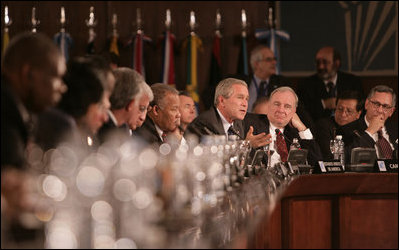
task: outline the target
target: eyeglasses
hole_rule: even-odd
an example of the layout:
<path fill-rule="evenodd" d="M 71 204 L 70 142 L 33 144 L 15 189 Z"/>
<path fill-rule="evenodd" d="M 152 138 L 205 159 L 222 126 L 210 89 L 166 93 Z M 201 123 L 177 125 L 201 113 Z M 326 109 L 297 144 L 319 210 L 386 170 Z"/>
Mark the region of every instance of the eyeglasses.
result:
<path fill-rule="evenodd" d="M 258 60 L 260 61 L 264 61 L 268 62 L 277 61 L 277 58 L 275 57 L 268 57 Z"/>
<path fill-rule="evenodd" d="M 381 104 L 380 102 L 371 100 L 369 99 L 370 102 L 375 109 L 379 109 L 381 107 L 383 108 L 383 112 L 387 113 L 388 112 L 394 107 L 387 104 Z"/>
<path fill-rule="evenodd" d="M 351 109 L 349 109 L 342 107 L 337 107 L 336 111 L 339 113 L 344 113 L 344 112 L 349 116 L 350 116 L 354 115 L 356 111 Z"/>

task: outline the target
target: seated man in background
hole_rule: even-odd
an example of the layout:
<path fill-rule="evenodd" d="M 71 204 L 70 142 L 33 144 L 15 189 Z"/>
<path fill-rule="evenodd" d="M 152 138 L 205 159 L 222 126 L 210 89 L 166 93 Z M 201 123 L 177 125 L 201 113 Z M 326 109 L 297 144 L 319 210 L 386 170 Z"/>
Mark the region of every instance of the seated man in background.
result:
<path fill-rule="evenodd" d="M 352 91 L 344 91 L 337 96 L 335 113 L 334 117 L 329 117 L 321 118 L 316 124 L 315 131 L 315 137 L 320 147 L 324 160 L 329 160 L 334 159 L 330 149 L 330 140 L 334 139 L 337 133 L 338 128 L 356 120 L 360 117 L 364 103 L 360 96 L 358 92 Z"/>
<path fill-rule="evenodd" d="M 396 96 L 393 89 L 385 85 L 378 85 L 371 89 L 365 102 L 365 115 L 354 121 L 340 128 L 341 133 L 342 131 L 346 152 L 346 161 L 349 162 L 350 160 L 351 149 L 357 147 L 376 148 L 377 157 L 381 159 L 392 159 L 397 157 L 392 153 L 395 149 L 397 152 L 398 129 L 398 123 L 387 119 L 395 112 Z"/>
<path fill-rule="evenodd" d="M 189 124 L 197 117 L 196 108 L 194 101 L 190 95 L 185 91 L 180 91 L 179 93 L 180 105 L 179 110 L 181 115 L 179 128 L 181 133 L 184 133 L 187 128 L 188 124 Z"/>
<path fill-rule="evenodd" d="M 252 113 L 258 114 L 262 114 L 267 115 L 268 107 L 268 102 L 269 98 L 265 96 L 259 98 L 254 102 L 252 110 Z"/>
<path fill-rule="evenodd" d="M 364 92 L 360 78 L 356 77 L 355 75 L 343 72 L 339 70 L 341 63 L 341 58 L 339 52 L 332 47 L 328 46 L 319 49 L 315 58 L 317 70 L 317 73 L 304 79 L 298 83 L 297 90 L 298 96 L 307 111 L 315 123 L 321 118 L 331 116 L 335 108 L 336 102 L 336 96 L 345 90 L 357 91 L 363 99 Z"/>
<path fill-rule="evenodd" d="M 122 67 L 123 68 L 118 68 L 113 71 L 116 80 L 114 89 L 110 97 L 111 108 L 108 113 L 110 119 L 99 129 L 99 139 L 103 142 L 110 133 L 118 131 L 127 136 L 131 136 L 131 130 L 135 130 L 143 124 L 146 117 L 149 102 L 153 100 L 153 94 L 151 88 L 146 83 L 143 77 L 136 71 L 130 68 Z"/>
<path fill-rule="evenodd" d="M 241 139 L 245 139 L 249 140 L 252 146 L 256 147 L 263 146 L 269 143 L 269 137 L 264 133 L 253 135 L 253 127 L 249 128 L 247 134 L 244 128 L 243 120 L 247 112 L 248 104 L 248 91 L 247 84 L 241 80 L 233 78 L 228 78 L 219 82 L 216 88 L 214 100 L 214 107 L 201 114 L 189 125 L 187 129 L 190 133 L 195 134 L 200 137 L 204 135 L 224 135 L 228 138 L 229 135 L 236 135 Z"/>
<path fill-rule="evenodd" d="M 21 229 L 30 224 L 25 224 L 21 218 L 29 218 L 32 223 L 32 217 L 27 216 L 31 212 L 35 211 L 40 201 L 35 195 L 31 195 L 35 186 L 30 186 L 34 177 L 28 170 L 32 170 L 26 157 L 29 139 L 32 135 L 31 125 L 33 116 L 56 104 L 61 99 L 61 95 L 67 90 L 62 78 L 66 70 L 65 60 L 59 50 L 49 38 L 39 33 L 26 32 L 15 36 L 10 42 L 2 57 L 1 108 L 1 236 L 1 248 L 22 248 L 22 244 L 29 241 L 24 247 L 35 248 L 42 248 L 44 244 L 36 245 L 38 241 L 36 231 L 27 233 L 27 231 Z"/>
<path fill-rule="evenodd" d="M 167 136 L 172 134 L 177 135 L 176 130 L 180 124 L 180 118 L 181 116 L 179 110 L 180 105 L 179 92 L 174 88 L 166 84 L 161 83 L 157 83 L 150 86 L 153 92 L 154 98 L 150 105 L 147 116 L 142 126 L 134 131 L 133 134 L 140 137 L 148 143 L 153 145 L 158 146 L 167 141 Z M 185 139 L 180 137 L 179 140 L 183 141 Z"/>

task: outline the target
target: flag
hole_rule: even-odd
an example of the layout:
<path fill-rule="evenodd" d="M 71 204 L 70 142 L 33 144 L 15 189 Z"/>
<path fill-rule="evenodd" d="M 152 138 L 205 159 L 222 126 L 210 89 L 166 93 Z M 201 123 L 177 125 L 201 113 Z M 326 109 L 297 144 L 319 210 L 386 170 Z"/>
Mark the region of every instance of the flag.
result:
<path fill-rule="evenodd" d="M 69 50 L 72 46 L 73 45 L 73 41 L 70 35 L 64 31 L 59 31 L 54 37 L 54 41 L 60 49 L 62 54 L 64 57 L 66 62 L 68 61 L 69 57 Z"/>
<path fill-rule="evenodd" d="M 3 44 L 2 53 L 4 54 L 5 51 L 9 43 L 9 36 L 8 31 L 4 31 L 3 38 Z"/>
<path fill-rule="evenodd" d="M 109 52 L 113 53 L 118 56 L 119 56 L 118 39 L 118 37 L 114 35 L 111 38 L 109 49 Z"/>
<path fill-rule="evenodd" d="M 186 89 L 190 94 L 194 101 L 194 102 L 198 103 L 199 101 L 197 77 L 197 51 L 198 49 L 202 49 L 202 42 L 198 36 L 194 34 L 191 34 L 187 39 L 185 43 L 187 47 L 187 76 Z"/>
<path fill-rule="evenodd" d="M 260 29 L 256 29 L 255 36 L 258 40 L 261 40 L 268 39 L 269 43 L 267 44 L 274 54 L 277 60 L 276 69 L 276 74 L 280 74 L 280 66 L 279 53 L 277 45 L 277 37 L 285 41 L 287 41 L 290 39 L 290 35 L 285 31 L 281 30 L 276 30 L 272 28 L 268 30 Z"/>
<path fill-rule="evenodd" d="M 215 89 L 217 85 L 222 79 L 221 55 L 221 36 L 219 32 L 218 31 L 215 35 L 213 42 L 213 45 L 211 57 L 209 81 L 208 86 L 203 93 L 202 98 L 204 104 L 206 108 L 207 109 L 208 109 L 213 106 L 214 101 L 213 99 L 215 91 Z"/>
<path fill-rule="evenodd" d="M 134 43 L 133 62 L 133 68 L 145 78 L 145 73 L 144 54 L 143 56 L 144 48 L 143 43 L 146 41 L 151 41 L 151 39 L 143 34 L 142 32 L 138 32 L 135 36 Z"/>
<path fill-rule="evenodd" d="M 243 76 L 247 76 L 249 75 L 248 60 L 247 47 L 247 43 L 246 36 L 241 36 L 241 44 L 240 48 L 239 57 L 237 68 L 237 75 Z"/>
<path fill-rule="evenodd" d="M 162 79 L 161 82 L 171 85 L 175 85 L 175 77 L 174 56 L 174 47 L 175 37 L 170 31 L 166 31 L 164 36 L 163 57 Z"/>
<path fill-rule="evenodd" d="M 89 31 L 89 37 L 87 47 L 87 51 L 86 49 L 87 54 L 94 54 L 95 52 L 95 47 L 94 42 L 96 35 L 96 34 L 92 28 L 90 28 Z"/>

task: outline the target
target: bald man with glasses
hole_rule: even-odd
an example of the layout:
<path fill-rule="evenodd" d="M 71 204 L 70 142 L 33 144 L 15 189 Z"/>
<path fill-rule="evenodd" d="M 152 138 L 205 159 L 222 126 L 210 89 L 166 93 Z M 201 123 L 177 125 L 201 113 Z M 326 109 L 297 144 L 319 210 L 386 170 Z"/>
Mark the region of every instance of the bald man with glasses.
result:
<path fill-rule="evenodd" d="M 374 148 L 376 149 L 377 157 L 381 159 L 393 159 L 398 157 L 392 152 L 397 151 L 398 129 L 398 124 L 389 119 L 393 114 L 395 110 L 396 100 L 396 95 L 392 88 L 385 85 L 378 85 L 372 88 L 365 102 L 365 115 L 354 121 L 342 127 L 343 138 L 346 146 L 346 154 L 350 155 L 350 151 L 352 148 L 359 147 Z M 350 156 L 345 159 L 350 160 Z"/>

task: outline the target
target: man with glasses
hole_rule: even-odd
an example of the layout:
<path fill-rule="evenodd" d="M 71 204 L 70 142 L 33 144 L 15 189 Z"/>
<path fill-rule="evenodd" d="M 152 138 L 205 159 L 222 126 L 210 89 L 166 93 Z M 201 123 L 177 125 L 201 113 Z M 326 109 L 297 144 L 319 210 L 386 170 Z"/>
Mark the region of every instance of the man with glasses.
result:
<path fill-rule="evenodd" d="M 119 132 L 123 135 L 131 136 L 131 131 L 135 130 L 143 124 L 146 117 L 149 102 L 153 100 L 153 94 L 151 89 L 147 84 L 142 76 L 135 70 L 125 67 L 115 68 L 113 72 L 115 77 L 115 86 L 110 97 L 111 108 L 108 112 L 109 119 L 108 122 L 104 123 L 99 132 L 99 137 L 102 142 L 106 140 L 109 135 Z"/>
<path fill-rule="evenodd" d="M 396 158 L 392 151 L 397 150 L 398 128 L 398 123 L 387 119 L 395 112 L 396 96 L 393 89 L 385 85 L 378 85 L 372 88 L 365 102 L 365 108 L 366 112 L 365 116 L 358 119 L 342 127 L 343 137 L 346 147 L 346 154 L 350 157 L 350 151 L 352 148 L 359 147 L 376 148 L 377 157 L 383 159 L 391 159 Z M 346 159 L 351 159 L 348 156 Z"/>
<path fill-rule="evenodd" d="M 249 93 L 248 110 L 252 110 L 252 107 L 255 101 L 260 97 L 265 96 L 269 96 L 272 91 L 277 88 L 281 86 L 291 86 L 291 83 L 285 78 L 279 75 L 276 75 L 276 66 L 277 62 L 274 54 L 269 47 L 263 45 L 259 45 L 251 51 L 250 62 L 253 73 L 252 77 L 246 81 L 248 83 L 249 89 L 248 88 Z"/>
<path fill-rule="evenodd" d="M 339 52 L 333 47 L 328 46 L 320 48 L 318 51 L 315 58 L 317 73 L 304 79 L 304 80 L 298 83 L 297 90 L 298 97 L 303 103 L 307 111 L 308 111 L 315 122 L 321 118 L 331 116 L 334 114 L 334 110 L 336 106 L 336 96 L 345 90 L 357 91 L 363 97 L 364 93 L 361 81 L 359 78 L 352 74 L 346 73 L 339 70 L 341 63 L 341 58 Z"/>
<path fill-rule="evenodd" d="M 334 159 L 330 149 L 329 144 L 330 140 L 334 139 L 337 134 L 337 131 L 340 127 L 356 120 L 360 117 L 362 111 L 363 105 L 363 101 L 358 93 L 354 91 L 344 91 L 337 97 L 335 113 L 334 117 L 329 117 L 321 118 L 316 124 L 315 131 L 315 138 L 319 145 L 323 155 L 323 159 L 328 160 Z"/>

